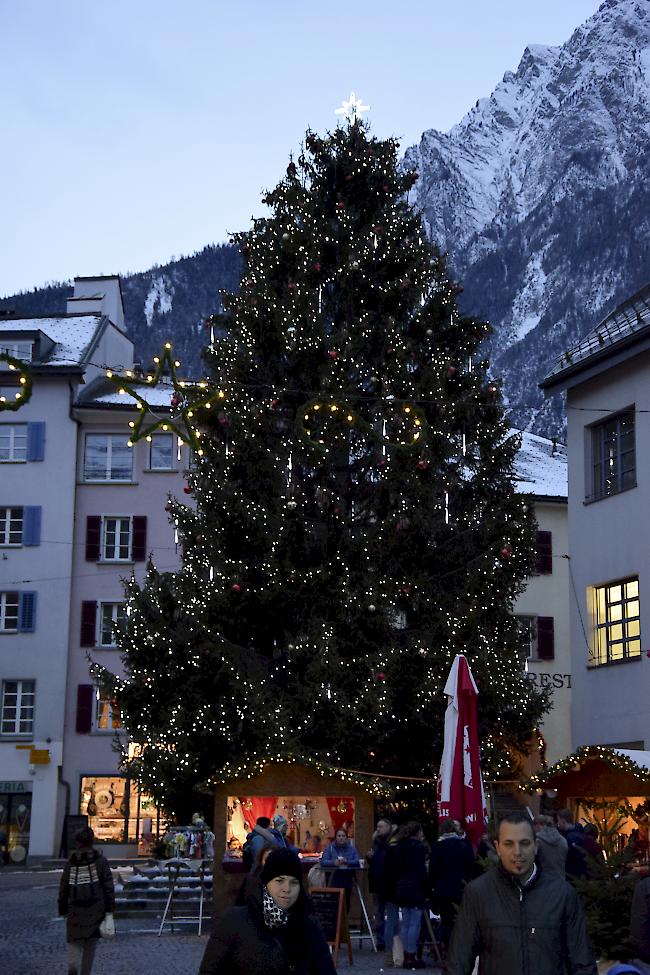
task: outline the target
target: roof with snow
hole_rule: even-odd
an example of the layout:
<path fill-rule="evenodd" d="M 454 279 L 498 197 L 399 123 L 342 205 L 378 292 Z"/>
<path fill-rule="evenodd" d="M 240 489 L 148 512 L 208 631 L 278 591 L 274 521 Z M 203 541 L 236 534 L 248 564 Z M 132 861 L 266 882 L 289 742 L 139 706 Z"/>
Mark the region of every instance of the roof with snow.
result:
<path fill-rule="evenodd" d="M 530 493 L 541 498 L 568 499 L 568 471 L 566 450 L 565 446 L 554 441 L 523 431 L 511 430 L 512 435 L 519 434 L 523 439 L 515 460 L 515 487 L 518 493 Z"/>
<path fill-rule="evenodd" d="M 135 409 L 136 401 L 128 392 L 120 393 L 116 384 L 103 378 L 81 391 L 76 405 L 86 407 L 97 407 L 104 408 L 114 406 Z M 150 407 L 170 409 L 174 388 L 169 379 L 161 378 L 155 386 L 145 382 L 135 382 L 129 379 L 129 388 L 134 390 Z"/>
<path fill-rule="evenodd" d="M 53 345 L 43 356 L 33 360 L 31 365 L 38 366 L 42 365 L 66 367 L 83 365 L 87 359 L 102 326 L 104 316 L 97 314 L 75 314 L 52 317 L 8 318 L 0 318 L 0 337 L 15 333 L 32 333 L 41 332 Z"/>
<path fill-rule="evenodd" d="M 558 357 L 552 369 L 540 384 L 541 389 L 548 389 L 561 384 L 564 380 L 601 361 L 618 351 L 629 347 L 642 340 L 647 340 L 650 333 L 650 283 L 621 304 L 612 312 L 578 344 Z"/>

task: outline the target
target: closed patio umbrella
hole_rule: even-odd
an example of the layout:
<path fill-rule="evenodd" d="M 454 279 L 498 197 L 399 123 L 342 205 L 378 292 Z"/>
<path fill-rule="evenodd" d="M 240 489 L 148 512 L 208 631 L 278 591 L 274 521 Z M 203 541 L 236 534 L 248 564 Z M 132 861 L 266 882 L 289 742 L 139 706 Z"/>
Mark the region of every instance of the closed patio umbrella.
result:
<path fill-rule="evenodd" d="M 484 830 L 487 814 L 487 809 L 480 765 L 480 752 L 478 736 L 477 705 L 478 690 L 465 656 L 457 655 L 454 660 L 444 690 L 448 700 L 445 721 L 443 753 L 438 782 L 438 813 L 440 817 L 449 817 L 461 821 L 472 844 L 476 847 Z"/>

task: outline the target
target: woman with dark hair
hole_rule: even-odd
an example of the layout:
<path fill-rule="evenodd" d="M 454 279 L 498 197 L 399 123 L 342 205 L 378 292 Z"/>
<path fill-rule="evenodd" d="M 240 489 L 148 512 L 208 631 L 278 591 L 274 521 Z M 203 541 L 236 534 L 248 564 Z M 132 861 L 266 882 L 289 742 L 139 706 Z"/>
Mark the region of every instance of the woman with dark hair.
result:
<path fill-rule="evenodd" d="M 426 861 L 427 850 L 421 825 L 413 821 L 401 827 L 395 835 L 395 843 L 388 848 L 384 864 L 384 887 L 386 898 L 386 914 L 385 937 L 387 955 L 385 963 L 388 968 L 392 965 L 392 946 L 394 936 L 399 933 L 404 947 L 404 968 L 417 969 L 425 967 L 423 962 L 416 957 L 418 940 L 423 912 L 428 894 L 428 881 Z M 398 918 L 400 907 L 402 912 L 401 925 Z"/>
<path fill-rule="evenodd" d="M 349 911 L 353 880 L 355 875 L 353 871 L 360 866 L 360 859 L 357 849 L 349 839 L 347 831 L 340 826 L 336 831 L 334 838 L 322 853 L 321 864 L 328 875 L 327 887 L 344 888 L 347 908 Z M 333 867 L 337 868 L 331 873 Z"/>
<path fill-rule="evenodd" d="M 59 915 L 66 918 L 66 931 L 68 946 L 68 975 L 90 975 L 97 944 L 100 935 L 99 926 L 109 915 L 111 923 L 114 909 L 114 885 L 109 864 L 102 853 L 94 849 L 94 831 L 89 827 L 84 827 L 75 834 L 76 847 L 64 868 L 60 884 L 58 902 Z"/>
<path fill-rule="evenodd" d="M 199 975 L 288 975 L 335 975 L 335 970 L 327 943 L 318 924 L 309 916 L 307 899 L 302 886 L 302 868 L 299 856 L 288 850 L 272 850 L 266 859 L 257 885 L 249 884 L 245 906 L 229 908 L 216 923 L 201 964 Z"/>

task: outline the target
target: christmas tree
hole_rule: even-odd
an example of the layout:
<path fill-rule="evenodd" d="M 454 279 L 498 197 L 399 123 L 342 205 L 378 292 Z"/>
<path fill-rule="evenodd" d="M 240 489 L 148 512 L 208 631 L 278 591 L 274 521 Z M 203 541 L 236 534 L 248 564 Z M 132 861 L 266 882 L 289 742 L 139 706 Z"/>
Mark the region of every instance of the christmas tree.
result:
<path fill-rule="evenodd" d="M 524 749 L 545 704 L 523 673 L 519 633 L 510 609 L 530 570 L 535 526 L 528 504 L 513 489 L 513 463 L 519 440 L 508 431 L 500 391 L 479 351 L 490 326 L 458 312 L 456 286 L 407 200 L 417 174 L 399 172 L 396 141 L 372 138 L 366 125 L 355 118 L 322 139 L 308 132 L 302 154 L 265 198 L 271 213 L 236 238 L 245 266 L 239 294 L 224 296 L 224 312 L 209 322 L 214 338 L 206 352 L 212 403 L 195 412 L 201 445 L 187 480 L 197 506 L 169 501 L 183 550 L 183 568 L 163 574 L 150 565 L 145 583 L 127 585 L 128 615 L 121 631 L 126 677 L 110 679 L 131 738 L 141 747 L 133 769 L 157 797 L 173 807 L 178 795 L 252 758 L 292 753 L 343 768 L 418 776 L 430 776 L 441 759 L 445 699 L 442 690 L 455 653 L 465 652 L 480 686 L 479 710 L 485 771 L 489 775 L 505 771 L 514 751 Z"/>

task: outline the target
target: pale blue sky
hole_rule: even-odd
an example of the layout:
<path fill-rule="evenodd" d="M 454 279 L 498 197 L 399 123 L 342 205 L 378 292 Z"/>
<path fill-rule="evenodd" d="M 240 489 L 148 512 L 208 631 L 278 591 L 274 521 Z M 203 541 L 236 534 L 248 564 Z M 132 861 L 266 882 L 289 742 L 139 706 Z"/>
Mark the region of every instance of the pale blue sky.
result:
<path fill-rule="evenodd" d="M 527 43 L 560 44 L 599 6 L 599 0 L 362 0 L 327 0 L 318 4 L 304 0 L 117 0 L 0 0 L 0 113 L 3 135 L 0 156 L 0 295 L 75 276 L 140 270 L 226 239 L 228 232 L 247 228 L 252 214 L 263 212 L 258 197 L 283 174 L 289 152 L 297 149 L 308 125 L 320 132 L 337 125 L 334 110 L 352 89 L 371 105 L 372 130 L 379 136 L 398 135 L 404 147 L 418 141 L 423 129 L 452 127 L 478 98 L 488 95 L 507 69 L 515 69 Z"/>

